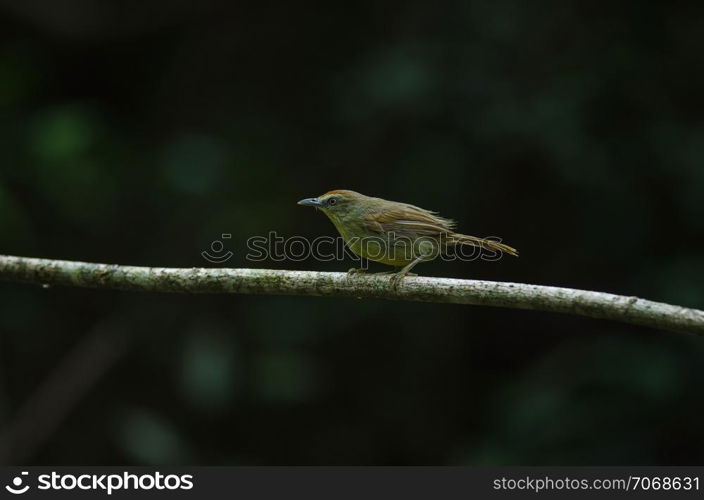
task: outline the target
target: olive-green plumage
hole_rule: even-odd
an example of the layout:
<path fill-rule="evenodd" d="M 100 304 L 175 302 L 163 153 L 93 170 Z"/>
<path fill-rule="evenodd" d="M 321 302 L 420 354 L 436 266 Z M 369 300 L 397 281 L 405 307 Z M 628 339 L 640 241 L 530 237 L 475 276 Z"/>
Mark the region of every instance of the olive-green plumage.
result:
<path fill-rule="evenodd" d="M 313 206 L 323 211 L 333 223 L 351 250 L 359 256 L 385 264 L 404 268 L 396 275 L 397 279 L 403 278 L 419 261 L 430 260 L 454 245 L 468 245 L 517 256 L 518 252 L 510 246 L 497 242 L 454 232 L 455 223 L 451 220 L 440 217 L 435 213 L 413 205 L 385 200 L 380 198 L 370 197 L 348 190 L 332 190 L 317 198 L 310 198 L 299 201 L 298 205 Z"/>

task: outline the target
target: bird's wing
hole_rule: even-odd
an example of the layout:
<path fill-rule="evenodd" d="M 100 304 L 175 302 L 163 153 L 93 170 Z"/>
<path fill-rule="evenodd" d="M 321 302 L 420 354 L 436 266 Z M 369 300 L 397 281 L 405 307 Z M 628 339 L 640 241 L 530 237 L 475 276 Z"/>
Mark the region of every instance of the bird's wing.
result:
<path fill-rule="evenodd" d="M 455 224 L 453 221 L 438 216 L 434 213 L 412 205 L 396 203 L 366 213 L 363 219 L 363 224 L 367 230 L 377 233 L 394 233 L 399 236 L 412 238 L 420 236 L 437 236 L 451 232 Z"/>

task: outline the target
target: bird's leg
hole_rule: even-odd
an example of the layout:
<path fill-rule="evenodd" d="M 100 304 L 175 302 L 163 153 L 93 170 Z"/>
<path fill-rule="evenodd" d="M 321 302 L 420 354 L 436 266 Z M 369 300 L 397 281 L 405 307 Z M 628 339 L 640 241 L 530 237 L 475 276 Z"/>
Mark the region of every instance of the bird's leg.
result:
<path fill-rule="evenodd" d="M 362 274 L 366 273 L 366 270 L 363 268 L 350 268 L 347 272 L 348 275 Z"/>
<path fill-rule="evenodd" d="M 413 261 L 404 267 L 398 272 L 394 274 L 391 278 L 391 283 L 394 288 L 396 288 L 404 277 L 410 274 L 411 269 L 421 262 L 427 259 L 423 256 L 419 256 Z"/>

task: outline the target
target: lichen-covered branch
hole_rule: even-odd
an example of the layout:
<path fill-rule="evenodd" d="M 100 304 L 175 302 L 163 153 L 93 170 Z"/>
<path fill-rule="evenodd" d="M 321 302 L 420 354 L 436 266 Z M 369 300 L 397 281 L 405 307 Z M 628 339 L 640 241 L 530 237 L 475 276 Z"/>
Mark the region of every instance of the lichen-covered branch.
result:
<path fill-rule="evenodd" d="M 608 293 L 517 283 L 423 277 L 406 277 L 397 288 L 392 287 L 388 276 L 366 275 L 326 272 L 253 269 L 201 268 L 164 268 L 127 266 L 7 256 L 0 255 L 0 280 L 51 285 L 63 285 L 102 289 L 151 292 L 259 294 L 320 296 L 385 299 L 479 305 L 558 312 L 613 320 L 667 330 L 704 335 L 704 311 Z"/>

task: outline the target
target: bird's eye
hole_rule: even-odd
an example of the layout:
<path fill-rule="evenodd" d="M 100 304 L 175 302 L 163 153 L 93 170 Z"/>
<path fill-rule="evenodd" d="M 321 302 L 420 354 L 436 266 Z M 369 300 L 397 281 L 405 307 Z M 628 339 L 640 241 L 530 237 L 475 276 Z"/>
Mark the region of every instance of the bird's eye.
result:
<path fill-rule="evenodd" d="M 335 198 L 330 198 L 328 201 L 328 205 L 333 206 L 337 203 L 337 199 Z"/>

